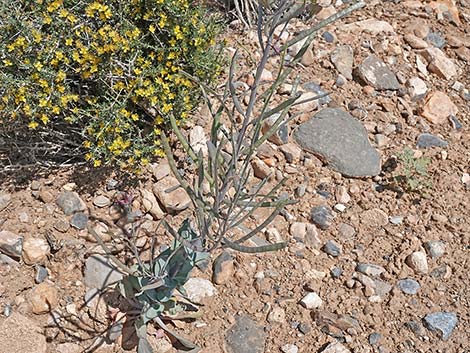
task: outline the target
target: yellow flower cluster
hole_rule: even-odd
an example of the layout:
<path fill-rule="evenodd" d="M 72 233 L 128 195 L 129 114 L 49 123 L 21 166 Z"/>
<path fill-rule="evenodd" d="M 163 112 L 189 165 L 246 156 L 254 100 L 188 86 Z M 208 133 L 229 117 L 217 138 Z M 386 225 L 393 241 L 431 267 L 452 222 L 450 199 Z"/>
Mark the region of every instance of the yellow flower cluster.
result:
<path fill-rule="evenodd" d="M 213 48 L 216 31 L 215 22 L 191 0 L 133 0 L 126 2 L 115 0 L 84 0 L 77 2 L 69 0 L 37 0 L 28 5 L 19 0 L 12 0 L 9 5 L 18 18 L 10 18 L 8 10 L 0 15 L 0 69 L 1 79 L 0 124 L 14 121 L 23 122 L 32 129 L 54 128 L 54 124 L 61 120 L 83 128 L 85 157 L 96 166 L 117 162 L 122 168 L 147 163 L 152 156 L 162 156 L 159 134 L 167 128 L 169 113 L 183 121 L 194 107 L 198 94 L 197 86 L 187 78 L 186 72 L 204 82 L 211 82 L 220 70 L 216 52 Z"/>

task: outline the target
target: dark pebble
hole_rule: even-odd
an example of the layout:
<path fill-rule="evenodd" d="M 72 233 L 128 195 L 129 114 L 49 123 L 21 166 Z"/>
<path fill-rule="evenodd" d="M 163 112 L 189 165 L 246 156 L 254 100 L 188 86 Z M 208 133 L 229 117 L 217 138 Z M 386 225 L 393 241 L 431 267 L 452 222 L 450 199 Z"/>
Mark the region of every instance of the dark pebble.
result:
<path fill-rule="evenodd" d="M 330 208 L 327 206 L 321 205 L 323 206 L 317 206 L 312 209 L 311 214 L 311 218 L 314 224 L 318 226 L 319 228 L 324 230 L 328 228 L 330 226 L 333 219 L 333 214 Z"/>
<path fill-rule="evenodd" d="M 331 269 L 330 273 L 333 278 L 338 278 L 342 275 L 343 271 L 342 269 L 338 267 L 333 267 L 335 268 Z"/>
<path fill-rule="evenodd" d="M 84 214 L 86 213 L 78 212 L 80 213 L 75 213 L 72 217 L 70 223 L 74 228 L 81 230 L 85 229 L 87 225 L 88 219 L 88 215 Z"/>
<path fill-rule="evenodd" d="M 369 344 L 374 346 L 378 344 L 382 337 L 382 335 L 381 334 L 377 332 L 374 332 L 370 334 L 368 340 L 369 340 Z"/>
<path fill-rule="evenodd" d="M 331 33 L 327 31 L 323 32 L 322 36 L 325 41 L 329 43 L 333 43 L 335 39 L 334 35 Z"/>
<path fill-rule="evenodd" d="M 450 114 L 449 119 L 454 129 L 458 130 L 462 128 L 463 126 L 460 121 L 459 121 L 455 115 L 451 115 Z"/>
<path fill-rule="evenodd" d="M 328 254 L 334 257 L 336 257 L 340 255 L 341 254 L 341 250 L 340 246 L 334 241 L 330 240 L 326 242 L 326 243 L 322 248 L 323 251 Z"/>
<path fill-rule="evenodd" d="M 36 268 L 35 282 L 38 284 L 43 282 L 48 276 L 48 270 L 44 267 L 39 265 Z"/>

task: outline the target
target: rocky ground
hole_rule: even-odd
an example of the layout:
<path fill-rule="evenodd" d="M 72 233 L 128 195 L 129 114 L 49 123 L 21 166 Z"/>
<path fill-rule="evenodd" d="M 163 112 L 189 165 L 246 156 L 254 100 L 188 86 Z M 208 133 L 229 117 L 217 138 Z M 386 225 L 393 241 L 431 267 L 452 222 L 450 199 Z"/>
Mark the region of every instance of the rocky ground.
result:
<path fill-rule="evenodd" d="M 233 252 L 213 253 L 214 267 L 196 271 L 186 286 L 192 300 L 202 304 L 203 317 L 190 321 L 173 321 L 169 326 L 199 344 L 204 352 L 250 353 L 273 352 L 382 352 L 470 352 L 470 282 L 468 274 L 470 259 L 470 134 L 470 1 L 438 1 L 369 1 L 366 7 L 322 30 L 296 69 L 304 99 L 327 91 L 327 97 L 295 107 L 298 114 L 273 140 L 260 148 L 253 163 L 254 177 L 272 176 L 272 182 L 287 175 L 288 179 L 283 191 L 299 202 L 290 206 L 257 239 L 266 242 L 288 241 L 288 248 L 277 252 L 249 255 Z M 122 278 L 86 229 L 89 224 L 122 256 L 122 244 L 114 242 L 109 234 L 121 220 L 115 201 L 125 191 L 133 195 L 132 210 L 144 219 L 143 228 L 156 235 L 156 245 L 168 244 L 170 237 L 157 228 L 158 220 L 165 216 L 175 225 L 192 213 L 188 196 L 172 187 L 177 183 L 163 160 L 137 180 L 124 179 L 105 170 L 72 169 L 25 177 L 21 170 L 3 180 L 0 198 L 0 353 L 55 353 L 136 351 L 131 328 L 115 326 L 109 330 L 119 313 L 119 296 L 105 286 Z M 257 60 L 256 31 L 247 31 L 234 22 L 227 31 L 228 49 L 242 47 L 239 79 L 250 86 L 253 61 Z M 341 1 L 321 0 L 313 18 L 294 21 L 281 36 L 280 42 L 344 7 Z M 394 178 L 416 167 L 396 157 L 411 148 L 411 162 L 428 158 L 427 175 L 419 176 L 417 191 L 410 190 L 409 179 Z M 207 118 L 203 107 L 189 130 L 193 145 L 207 137 Z M 157 353 L 177 351 L 159 330 L 150 330 L 151 343 Z M 263 79 L 271 81 L 281 58 L 272 55 Z M 278 102 L 287 97 L 290 81 L 280 89 L 274 100 Z M 144 234 L 136 241 L 141 250 L 148 248 L 149 237 Z M 261 213 L 247 223 L 254 226 Z"/>

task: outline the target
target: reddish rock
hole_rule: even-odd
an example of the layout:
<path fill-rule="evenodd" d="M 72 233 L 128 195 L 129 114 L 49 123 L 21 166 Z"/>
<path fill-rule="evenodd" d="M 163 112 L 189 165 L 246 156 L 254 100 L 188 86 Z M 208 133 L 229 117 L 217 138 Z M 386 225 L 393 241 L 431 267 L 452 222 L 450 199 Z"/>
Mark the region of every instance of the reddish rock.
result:
<path fill-rule="evenodd" d="M 41 314 L 48 313 L 56 307 L 58 303 L 58 290 L 53 286 L 45 282 L 40 284 L 32 290 L 29 300 L 30 301 L 33 313 L 37 314 Z"/>
<path fill-rule="evenodd" d="M 457 75 L 457 69 L 453 61 L 446 56 L 444 52 L 437 48 L 432 47 L 422 51 L 421 54 L 428 62 L 428 70 L 442 78 L 449 80 Z"/>
<path fill-rule="evenodd" d="M 425 118 L 431 122 L 435 124 L 441 124 L 445 123 L 450 115 L 456 115 L 458 111 L 457 107 L 444 92 L 436 91 L 429 96 L 422 110 L 421 115 Z"/>

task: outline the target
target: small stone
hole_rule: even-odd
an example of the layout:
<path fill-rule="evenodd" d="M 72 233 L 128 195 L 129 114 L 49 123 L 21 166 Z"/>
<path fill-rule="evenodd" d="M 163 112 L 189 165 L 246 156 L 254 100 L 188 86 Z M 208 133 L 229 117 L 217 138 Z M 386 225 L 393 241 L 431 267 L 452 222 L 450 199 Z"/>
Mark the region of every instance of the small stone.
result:
<path fill-rule="evenodd" d="M 453 61 L 446 56 L 444 52 L 437 48 L 432 47 L 426 49 L 421 52 L 421 55 L 426 59 L 428 63 L 428 67 L 429 71 L 435 74 L 444 79 L 449 80 L 457 75 L 457 69 Z"/>
<path fill-rule="evenodd" d="M 446 41 L 445 40 L 441 35 L 440 33 L 430 31 L 425 38 L 427 42 L 428 42 L 435 47 L 441 49 L 446 45 Z"/>
<path fill-rule="evenodd" d="M 426 96 L 427 92 L 427 86 L 425 82 L 421 79 L 418 77 L 413 77 L 408 80 L 407 84 L 409 88 L 408 87 L 408 91 L 410 95 L 412 101 L 418 101 L 422 99 Z"/>
<path fill-rule="evenodd" d="M 356 233 L 356 232 L 353 226 L 350 225 L 345 223 L 341 223 L 338 228 L 338 231 L 342 239 L 346 240 L 349 239 L 353 238 Z"/>
<path fill-rule="evenodd" d="M 343 272 L 343 270 L 342 269 L 338 267 L 335 267 L 330 270 L 330 273 L 333 278 L 337 278 L 341 277 L 341 276 Z"/>
<path fill-rule="evenodd" d="M 391 223 L 395 225 L 400 225 L 403 221 L 403 216 L 392 216 L 389 218 L 390 222 Z"/>
<path fill-rule="evenodd" d="M 304 242 L 305 241 L 306 233 L 306 228 L 307 224 L 303 222 L 295 222 L 291 224 L 290 229 L 290 233 L 294 239 Z"/>
<path fill-rule="evenodd" d="M 346 209 L 347 207 L 345 205 L 341 204 L 336 204 L 334 207 L 335 210 L 341 213 L 343 213 Z"/>
<path fill-rule="evenodd" d="M 329 207 L 324 205 L 320 205 L 322 206 L 317 206 L 312 208 L 311 213 L 311 218 L 313 223 L 320 228 L 320 229 L 325 230 L 330 226 L 332 221 L 334 217 L 333 213 Z"/>
<path fill-rule="evenodd" d="M 44 336 L 42 327 L 36 324 L 36 322 L 22 315 L 17 312 L 13 312 L 10 316 L 1 323 L 0 328 L 1 335 L 0 344 L 0 352 L 5 353 L 44 353 L 48 352 L 46 337 Z"/>
<path fill-rule="evenodd" d="M 355 270 L 364 274 L 368 276 L 376 277 L 387 271 L 383 267 L 378 265 L 367 263 L 358 263 Z"/>
<path fill-rule="evenodd" d="M 111 205 L 111 201 L 108 197 L 101 195 L 99 195 L 93 199 L 93 204 L 97 207 L 101 208 L 106 207 Z"/>
<path fill-rule="evenodd" d="M 362 224 L 368 227 L 375 228 L 383 227 L 388 224 L 388 215 L 383 211 L 377 208 L 373 208 L 362 213 L 360 217 L 360 220 Z"/>
<path fill-rule="evenodd" d="M 434 135 L 427 133 L 419 134 L 416 145 L 419 148 L 444 147 L 448 147 L 448 142 Z"/>
<path fill-rule="evenodd" d="M 396 75 L 389 69 L 385 63 L 384 63 L 374 55 L 370 55 L 358 66 L 357 71 L 358 76 L 367 84 L 373 87 L 378 90 L 397 90 L 401 88 L 401 86 L 397 79 Z"/>
<path fill-rule="evenodd" d="M 229 329 L 226 335 L 226 343 L 229 353 L 263 353 L 265 348 L 266 336 L 265 330 L 248 316 L 237 316 L 235 324 Z"/>
<path fill-rule="evenodd" d="M 314 248 L 315 249 L 319 249 L 322 243 L 319 234 L 318 230 L 316 226 L 312 224 L 306 224 L 305 244 L 310 246 Z"/>
<path fill-rule="evenodd" d="M 303 114 L 311 112 L 318 109 L 319 105 L 318 99 L 318 95 L 316 93 L 310 92 L 303 92 L 296 102 L 298 103 L 293 107 L 293 111 L 297 113 L 303 113 Z"/>
<path fill-rule="evenodd" d="M 322 89 L 320 85 L 314 82 L 308 82 L 304 84 L 303 83 L 302 88 L 310 92 L 312 92 L 319 97 L 318 102 L 321 105 L 327 104 L 331 102 L 331 98 L 327 95 L 327 92 Z"/>
<path fill-rule="evenodd" d="M 286 344 L 281 347 L 281 351 L 284 353 L 298 353 L 299 349 L 296 345 L 292 344 Z"/>
<path fill-rule="evenodd" d="M 233 278 L 233 274 L 235 270 L 233 257 L 227 251 L 223 251 L 214 261 L 213 266 L 213 274 L 212 278 L 214 283 L 219 284 L 223 284 L 227 282 L 232 278 Z"/>
<path fill-rule="evenodd" d="M 65 215 L 71 215 L 76 212 L 83 211 L 86 209 L 86 205 L 76 192 L 64 191 L 58 197 L 56 201 L 57 205 L 61 208 Z"/>
<path fill-rule="evenodd" d="M 31 292 L 29 299 L 32 308 L 32 312 L 36 314 L 42 314 L 50 312 L 55 309 L 58 304 L 58 290 L 53 286 L 47 283 L 43 282 L 35 287 Z"/>
<path fill-rule="evenodd" d="M 390 140 L 387 136 L 386 136 L 382 134 L 377 134 L 374 136 L 377 147 L 381 148 L 387 146 Z"/>
<path fill-rule="evenodd" d="M 437 332 L 441 339 L 446 340 L 449 338 L 457 324 L 458 321 L 457 316 L 454 312 L 438 312 L 434 313 L 427 314 L 424 318 L 424 322 L 427 327 L 432 331 Z"/>
<path fill-rule="evenodd" d="M 0 211 L 3 211 L 9 204 L 11 200 L 11 195 L 3 192 L 0 192 Z"/>
<path fill-rule="evenodd" d="M 339 244 L 332 240 L 328 240 L 322 248 L 323 251 L 329 255 L 333 256 L 334 257 L 338 257 L 342 252 L 341 247 Z"/>
<path fill-rule="evenodd" d="M 78 212 L 73 215 L 70 222 L 71 226 L 79 230 L 83 230 L 86 229 L 89 217 L 88 216 L 88 215 L 82 212 Z"/>
<path fill-rule="evenodd" d="M 62 233 L 66 233 L 70 228 L 70 223 L 65 220 L 61 219 L 60 219 L 53 223 L 53 228 Z"/>
<path fill-rule="evenodd" d="M 178 213 L 188 208 L 191 204 L 191 200 L 190 198 L 184 189 L 182 189 L 177 179 L 171 176 L 168 176 L 154 184 L 153 191 L 155 195 L 168 213 Z"/>
<path fill-rule="evenodd" d="M 327 31 L 326 31 L 322 33 L 322 36 L 325 41 L 329 43 L 333 43 L 335 41 L 335 37 L 334 36 L 331 32 Z"/>
<path fill-rule="evenodd" d="M 103 289 L 110 285 L 122 280 L 123 276 L 121 272 L 119 272 L 114 264 L 107 257 L 97 254 L 87 257 L 85 264 L 84 277 L 84 283 L 88 288 L 92 288 Z"/>
<path fill-rule="evenodd" d="M 294 163 L 299 161 L 301 156 L 302 152 L 301 148 L 296 144 L 294 143 L 288 143 L 281 145 L 279 148 L 284 155 L 285 158 L 288 163 Z"/>
<path fill-rule="evenodd" d="M 406 34 L 404 37 L 405 42 L 409 45 L 414 49 L 424 49 L 428 47 L 428 45 L 426 41 L 418 37 L 413 34 L 409 33 L 410 34 Z"/>
<path fill-rule="evenodd" d="M 374 332 L 370 334 L 368 338 L 369 344 L 373 346 L 378 344 L 382 338 L 382 336 L 381 334 L 377 332 Z"/>
<path fill-rule="evenodd" d="M 456 115 L 458 111 L 457 107 L 444 92 L 436 91 L 428 97 L 425 105 L 422 110 L 421 115 L 431 122 L 435 124 L 442 124 L 447 121 L 450 115 Z"/>
<path fill-rule="evenodd" d="M 37 268 L 36 269 L 35 282 L 38 284 L 44 282 L 44 281 L 48 276 L 48 270 L 44 267 L 39 265 L 35 267 Z"/>
<path fill-rule="evenodd" d="M 268 138 L 269 141 L 277 145 L 282 145 L 288 143 L 289 133 L 290 129 L 288 124 L 284 119 L 278 127 L 276 131 Z M 280 118 L 281 114 L 277 113 L 264 120 L 262 129 L 262 133 L 265 134 L 275 125 L 276 121 Z"/>
<path fill-rule="evenodd" d="M 270 323 L 278 323 L 282 324 L 286 323 L 286 317 L 285 310 L 282 308 L 278 306 L 275 306 L 270 312 L 268 315 L 267 320 Z"/>
<path fill-rule="evenodd" d="M 427 274 L 429 270 L 425 252 L 418 251 L 414 252 L 406 258 L 406 264 L 411 268 L 417 273 L 422 274 Z"/>
<path fill-rule="evenodd" d="M 323 303 L 323 301 L 318 294 L 314 292 L 309 292 L 300 302 L 300 304 L 307 309 L 316 309 L 320 307 Z"/>
<path fill-rule="evenodd" d="M 346 24 L 339 27 L 341 30 L 347 33 L 357 33 L 359 29 L 359 31 L 363 31 L 369 33 L 373 36 L 380 34 L 395 34 L 393 26 L 389 23 L 385 21 L 374 19 L 376 18 L 371 18 L 365 20 L 354 22 L 350 24 Z"/>
<path fill-rule="evenodd" d="M 451 115 L 449 116 L 449 120 L 451 123 L 453 128 L 457 130 L 458 130 L 462 129 L 463 125 L 462 124 L 457 118 L 455 115 Z"/>
<path fill-rule="evenodd" d="M 405 294 L 414 295 L 418 292 L 421 286 L 420 285 L 416 280 L 412 279 L 405 279 L 398 281 L 397 285 L 399 289 L 403 291 Z"/>
<path fill-rule="evenodd" d="M 424 246 L 429 255 L 434 259 L 438 258 L 444 255 L 445 251 L 445 243 L 441 241 L 429 241 L 425 243 L 424 242 Z"/>
<path fill-rule="evenodd" d="M 336 343 L 330 343 L 325 349 L 320 352 L 322 353 L 350 353 L 350 350 L 346 348 L 346 347 L 339 342 L 334 342 Z"/>
<path fill-rule="evenodd" d="M 254 176 L 260 179 L 264 179 L 269 177 L 273 174 L 273 170 L 263 161 L 258 159 L 254 159 L 251 164 L 251 165 L 253 169 Z"/>
<path fill-rule="evenodd" d="M 21 257 L 23 245 L 23 237 L 12 232 L 3 230 L 5 231 L 0 231 L 0 252 L 17 259 Z"/>
<path fill-rule="evenodd" d="M 206 298 L 211 297 L 217 294 L 217 290 L 210 281 L 200 278 L 190 278 L 183 286 L 187 294 L 187 297 L 193 302 L 197 304 L 201 304 L 205 297 Z"/>
<path fill-rule="evenodd" d="M 335 197 L 337 202 L 343 204 L 347 204 L 351 199 L 351 197 L 347 191 L 347 188 L 343 186 L 337 186 L 335 192 Z"/>
<path fill-rule="evenodd" d="M 33 180 L 31 183 L 30 187 L 32 191 L 39 191 L 41 187 L 41 183 L 37 180 Z"/>
<path fill-rule="evenodd" d="M 155 220 L 157 220 L 162 219 L 165 215 L 158 202 L 155 196 L 152 192 L 145 189 L 141 189 L 140 191 L 142 198 L 142 205 L 145 212 L 149 212 Z"/>
<path fill-rule="evenodd" d="M 47 241 L 43 238 L 37 238 L 29 237 L 24 240 L 23 245 L 23 251 L 22 253 L 24 262 L 29 265 L 41 263 L 45 261 L 50 253 L 50 247 Z"/>

